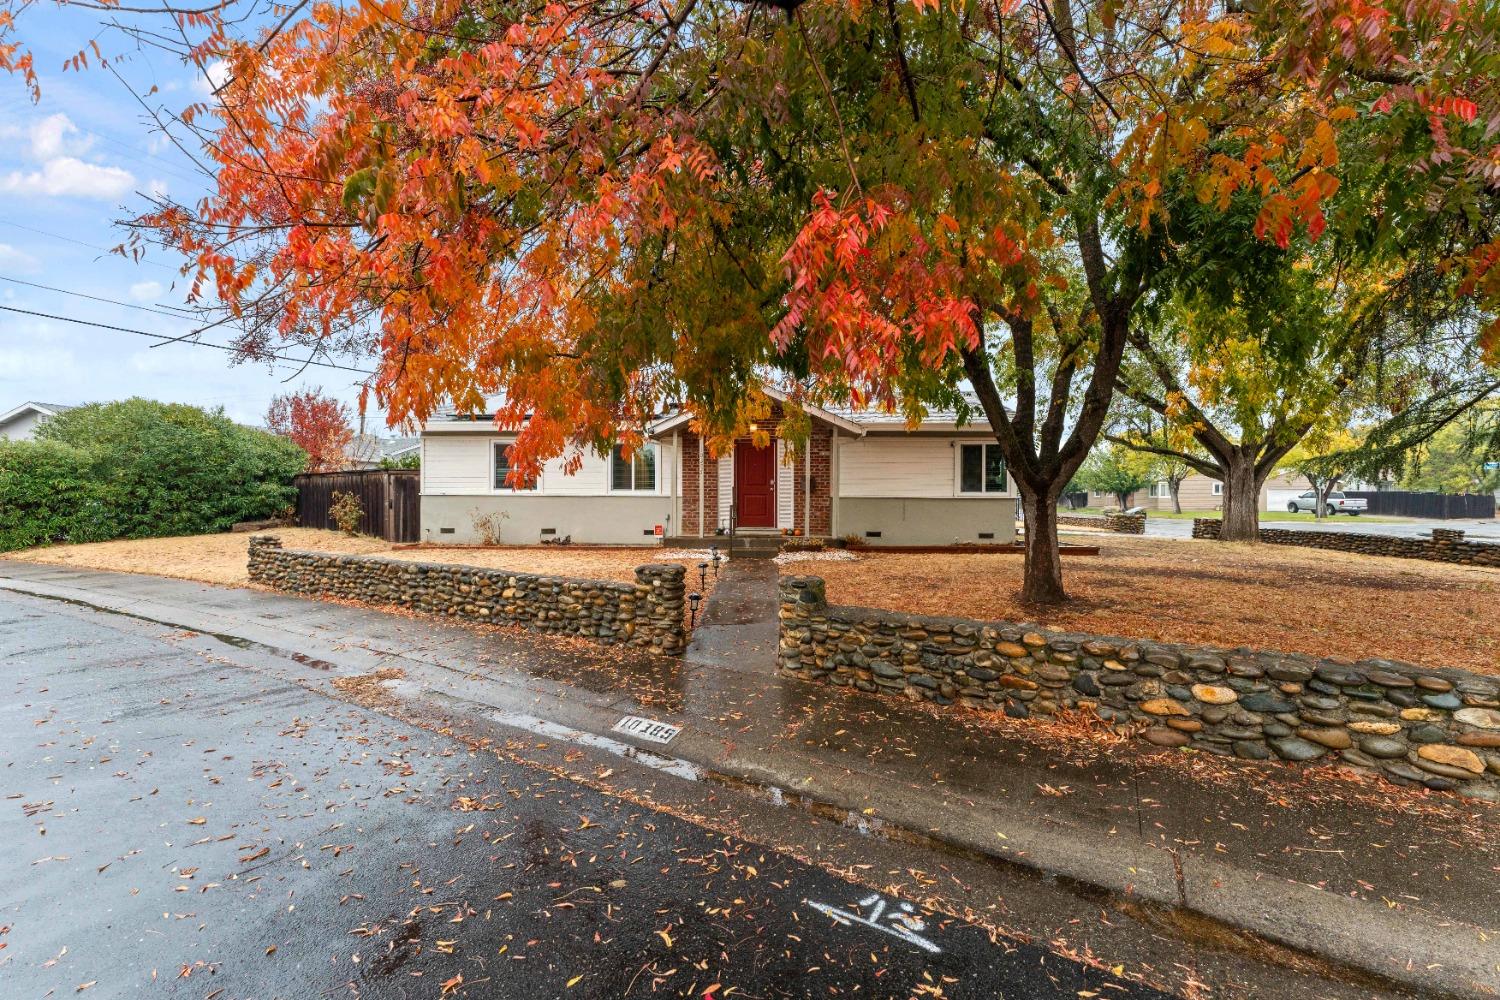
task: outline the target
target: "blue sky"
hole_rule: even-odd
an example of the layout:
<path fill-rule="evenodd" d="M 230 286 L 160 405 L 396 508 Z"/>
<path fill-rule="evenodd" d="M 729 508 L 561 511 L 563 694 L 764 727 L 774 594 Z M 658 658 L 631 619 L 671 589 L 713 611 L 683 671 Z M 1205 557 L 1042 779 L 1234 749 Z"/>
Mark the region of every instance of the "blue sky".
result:
<path fill-rule="evenodd" d="M 195 200 L 204 189 L 204 177 L 150 125 L 137 99 L 106 69 L 58 71 L 97 27 L 76 13 L 37 6 L 22 19 L 23 34 L 36 55 L 43 93 L 39 104 L 27 100 L 20 77 L 0 77 L 6 96 L 0 100 L 0 305 L 177 337 L 195 325 L 172 311 L 185 305 L 185 290 L 176 256 L 154 249 L 139 263 L 107 253 L 127 235 L 115 222 L 144 210 L 144 192 L 164 191 L 181 200 Z M 26 400 L 68 404 L 139 396 L 225 409 L 235 420 L 257 424 L 276 393 L 315 385 L 354 404 L 360 376 L 354 372 L 258 363 L 231 365 L 227 352 L 183 344 L 155 347 L 147 337 L 0 310 L 0 413 Z M 208 96 L 207 80 L 169 55 L 131 48 L 114 66 L 141 94 L 159 88 L 152 100 L 175 110 Z M 105 55 L 122 55 L 123 38 L 100 36 Z M 383 433 L 383 416 L 371 411 L 370 429 Z M 223 330 L 202 339 L 225 343 Z"/>

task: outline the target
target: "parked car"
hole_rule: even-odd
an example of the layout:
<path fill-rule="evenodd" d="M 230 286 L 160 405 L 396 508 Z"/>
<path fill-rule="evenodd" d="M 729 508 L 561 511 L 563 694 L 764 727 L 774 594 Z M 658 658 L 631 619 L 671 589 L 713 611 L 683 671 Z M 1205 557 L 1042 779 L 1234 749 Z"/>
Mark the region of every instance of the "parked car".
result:
<path fill-rule="evenodd" d="M 1368 500 L 1348 497 L 1340 490 L 1328 494 L 1324 513 L 1329 517 L 1342 512 L 1354 517 L 1368 510 Z M 1287 504 L 1288 513 L 1315 512 L 1317 501 L 1316 491 L 1309 490 L 1299 495 Z"/>

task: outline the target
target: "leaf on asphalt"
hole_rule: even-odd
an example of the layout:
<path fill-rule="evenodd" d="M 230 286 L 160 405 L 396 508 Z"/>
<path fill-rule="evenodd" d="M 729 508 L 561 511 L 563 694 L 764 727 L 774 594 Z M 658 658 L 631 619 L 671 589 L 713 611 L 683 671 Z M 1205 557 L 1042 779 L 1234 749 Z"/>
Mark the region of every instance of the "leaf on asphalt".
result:
<path fill-rule="evenodd" d="M 188 821 L 189 825 L 200 826 L 206 824 L 206 818 L 201 816 L 200 817 L 196 817 Z"/>
<path fill-rule="evenodd" d="M 277 946 L 273 944 L 273 945 L 267 947 L 264 953 L 267 957 L 275 953 L 277 949 Z"/>
<path fill-rule="evenodd" d="M 673 947 L 673 940 L 666 929 L 655 932 L 657 935 L 662 938 L 668 948 Z"/>
<path fill-rule="evenodd" d="M 571 988 L 577 984 L 583 977 L 582 975 L 578 975 L 569 980 L 566 985 L 567 988 Z"/>
<path fill-rule="evenodd" d="M 79 984 L 75 989 L 75 992 L 82 992 L 89 989 L 97 984 L 96 980 Z"/>
<path fill-rule="evenodd" d="M 441 994 L 446 996 L 456 992 L 463 982 L 463 975 L 460 973 L 441 984 Z"/>
<path fill-rule="evenodd" d="M 252 862 L 268 855 L 270 851 L 270 847 L 263 847 L 258 850 L 239 858 L 240 863 L 245 863 Z"/>

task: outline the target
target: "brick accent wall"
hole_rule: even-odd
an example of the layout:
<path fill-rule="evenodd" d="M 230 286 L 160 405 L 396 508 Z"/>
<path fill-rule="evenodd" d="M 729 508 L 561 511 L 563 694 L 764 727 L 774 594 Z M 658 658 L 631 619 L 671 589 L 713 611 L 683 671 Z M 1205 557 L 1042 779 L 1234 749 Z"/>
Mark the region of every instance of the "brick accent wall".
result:
<path fill-rule="evenodd" d="M 286 550 L 275 536 L 252 536 L 249 541 L 249 577 L 255 583 L 284 592 L 352 600 L 473 622 L 515 625 L 538 631 L 584 637 L 604 645 L 627 644 L 674 656 L 684 650 L 685 567 L 679 564 L 648 564 L 637 567 L 635 584 L 526 574 L 461 565 L 411 562 L 374 557 Z"/>
<path fill-rule="evenodd" d="M 1252 650 L 1192 646 L 1048 631 L 1030 625 L 914 615 L 885 610 L 828 606 L 821 577 L 793 576 L 780 578 L 779 670 L 792 677 L 947 706 L 997 711 L 1022 719 L 1074 710 L 1092 711 L 1118 732 L 1164 748 L 1183 747 L 1242 760 L 1335 763 L 1406 785 L 1420 785 L 1500 802 L 1500 680 L 1445 668 L 1432 669 L 1380 660 L 1352 662 Z"/>
<path fill-rule="evenodd" d="M 1500 544 L 1465 541 L 1463 530 L 1434 528 L 1430 539 L 1376 535 L 1351 532 L 1261 528 L 1258 534 L 1262 543 L 1316 548 L 1356 553 L 1492 567 L 1500 567 Z M 1215 518 L 1194 518 L 1192 536 L 1199 539 L 1219 539 L 1223 521 Z"/>
<path fill-rule="evenodd" d="M 832 496 L 832 428 L 815 422 L 808 442 L 802 453 L 796 457 L 794 488 L 795 503 L 793 525 L 807 536 L 826 536 L 831 534 Z M 811 501 L 811 525 L 808 524 L 808 492 L 806 488 L 809 462 L 812 480 Z"/>

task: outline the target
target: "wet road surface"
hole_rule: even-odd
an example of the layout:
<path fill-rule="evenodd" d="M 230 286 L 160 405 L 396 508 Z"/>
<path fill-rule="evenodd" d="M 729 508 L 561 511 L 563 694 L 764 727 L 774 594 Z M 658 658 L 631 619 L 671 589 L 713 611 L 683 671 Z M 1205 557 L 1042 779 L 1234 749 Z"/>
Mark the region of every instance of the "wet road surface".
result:
<path fill-rule="evenodd" d="M 0 595 L 0 843 L 0 991 L 5 997 L 158 995 L 192 997 L 801 997 L 805 996 L 1047 998 L 1161 996 L 1036 947 L 992 940 L 985 930 L 917 909 L 776 853 L 364 709 L 256 674 L 175 643 L 169 629 L 120 631 L 29 599 Z"/>

